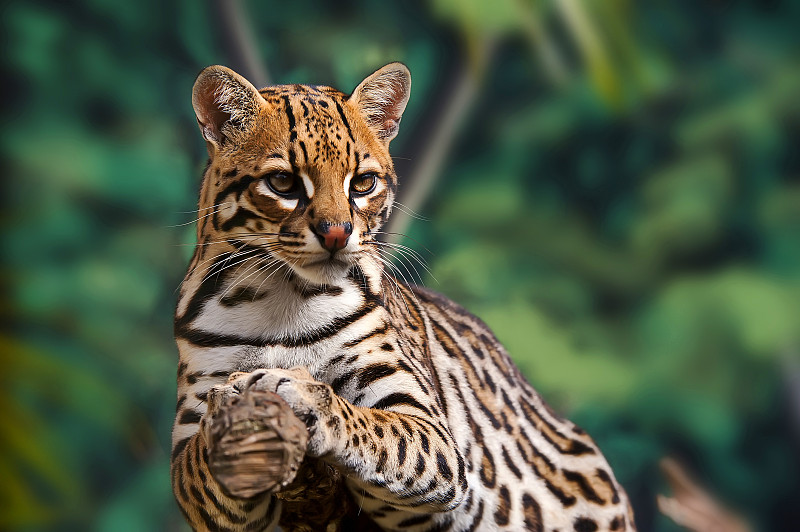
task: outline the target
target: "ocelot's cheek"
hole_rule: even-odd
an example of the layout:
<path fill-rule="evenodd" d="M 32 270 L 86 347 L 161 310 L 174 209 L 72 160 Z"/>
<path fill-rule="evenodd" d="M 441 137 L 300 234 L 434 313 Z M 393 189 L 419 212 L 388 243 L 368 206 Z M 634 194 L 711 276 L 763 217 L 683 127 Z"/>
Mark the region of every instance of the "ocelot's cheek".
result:
<path fill-rule="evenodd" d="M 247 201 L 258 214 L 266 218 L 274 223 L 279 223 L 288 217 L 297 209 L 300 199 L 298 198 L 280 198 L 272 194 L 266 193 L 259 188 L 265 186 L 262 184 L 256 184 L 251 187 L 247 195 Z"/>
<path fill-rule="evenodd" d="M 354 227 L 353 234 L 359 236 L 359 244 L 362 236 L 363 238 L 370 230 L 370 223 L 369 219 L 363 216 L 359 213 L 354 217 L 353 221 Z"/>
<path fill-rule="evenodd" d="M 358 197 L 351 197 L 351 201 L 359 212 L 368 218 L 376 215 L 382 208 L 386 202 L 388 194 L 386 185 L 377 187 L 375 192 L 369 195 Z"/>
<path fill-rule="evenodd" d="M 366 224 L 370 230 L 374 230 L 378 227 L 386 223 L 389 213 L 389 205 L 387 201 L 387 194 L 384 190 L 384 192 L 373 197 L 364 209 L 360 210 L 360 215 L 366 220 Z"/>

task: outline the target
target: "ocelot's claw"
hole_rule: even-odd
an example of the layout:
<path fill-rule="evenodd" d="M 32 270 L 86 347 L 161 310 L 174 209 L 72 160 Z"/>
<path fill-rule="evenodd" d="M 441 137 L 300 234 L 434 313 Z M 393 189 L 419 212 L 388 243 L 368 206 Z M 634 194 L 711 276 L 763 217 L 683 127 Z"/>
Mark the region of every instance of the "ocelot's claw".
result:
<path fill-rule="evenodd" d="M 210 442 L 210 429 L 215 419 L 226 406 L 230 405 L 234 398 L 240 394 L 239 390 L 230 384 L 214 385 L 208 392 L 207 397 L 207 402 L 208 408 L 200 423 L 200 431 L 206 442 Z"/>

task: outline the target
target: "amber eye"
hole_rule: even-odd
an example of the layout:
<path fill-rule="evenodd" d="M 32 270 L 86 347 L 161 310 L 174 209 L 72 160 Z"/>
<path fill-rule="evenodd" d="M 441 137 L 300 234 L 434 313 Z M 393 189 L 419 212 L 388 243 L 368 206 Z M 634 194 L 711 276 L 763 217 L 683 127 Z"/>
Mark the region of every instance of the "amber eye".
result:
<path fill-rule="evenodd" d="M 377 182 L 377 175 L 374 173 L 367 173 L 352 178 L 350 185 L 350 188 L 352 192 L 358 195 L 365 195 L 373 191 Z"/>
<path fill-rule="evenodd" d="M 280 171 L 270 174 L 267 178 L 267 182 L 270 188 L 276 193 L 283 196 L 294 194 L 297 190 L 297 180 L 293 174 L 286 172 Z"/>

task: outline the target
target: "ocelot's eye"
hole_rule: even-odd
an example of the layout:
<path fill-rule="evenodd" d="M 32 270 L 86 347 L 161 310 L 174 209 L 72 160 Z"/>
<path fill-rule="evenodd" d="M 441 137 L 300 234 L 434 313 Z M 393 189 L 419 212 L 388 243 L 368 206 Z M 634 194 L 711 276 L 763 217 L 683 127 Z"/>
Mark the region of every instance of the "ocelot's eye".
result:
<path fill-rule="evenodd" d="M 298 191 L 298 181 L 294 175 L 288 172 L 280 171 L 268 175 L 266 179 L 269 186 L 275 193 L 284 196 L 292 195 Z"/>
<path fill-rule="evenodd" d="M 374 173 L 366 173 L 353 177 L 350 183 L 351 192 L 357 195 L 366 195 L 373 191 L 377 183 L 377 175 Z"/>

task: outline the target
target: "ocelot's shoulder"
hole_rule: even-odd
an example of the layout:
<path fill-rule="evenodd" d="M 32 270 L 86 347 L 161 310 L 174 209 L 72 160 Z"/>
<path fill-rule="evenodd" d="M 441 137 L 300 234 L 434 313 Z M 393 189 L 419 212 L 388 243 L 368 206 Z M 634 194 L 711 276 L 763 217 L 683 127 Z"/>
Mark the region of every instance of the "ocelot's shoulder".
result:
<path fill-rule="evenodd" d="M 431 305 L 445 309 L 451 309 L 464 314 L 471 315 L 468 311 L 444 295 L 421 285 L 412 284 L 408 285 L 412 292 L 419 298 L 420 302 L 427 305 Z"/>
<path fill-rule="evenodd" d="M 488 330 L 488 326 L 479 318 L 457 303 L 440 293 L 420 285 L 411 285 L 410 288 L 422 304 L 426 305 L 428 308 L 432 307 L 438 310 L 444 315 L 458 321 L 470 320 L 477 326 L 484 328 Z"/>

